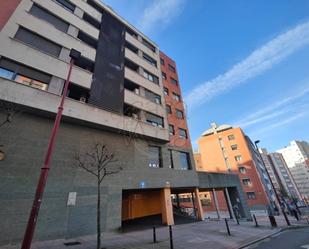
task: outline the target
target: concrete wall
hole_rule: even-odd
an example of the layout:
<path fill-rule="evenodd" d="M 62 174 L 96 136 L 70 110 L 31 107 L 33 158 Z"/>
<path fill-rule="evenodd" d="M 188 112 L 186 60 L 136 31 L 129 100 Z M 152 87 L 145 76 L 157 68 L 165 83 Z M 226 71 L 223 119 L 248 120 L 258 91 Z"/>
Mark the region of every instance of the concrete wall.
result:
<path fill-rule="evenodd" d="M 171 187 L 198 186 L 196 171 L 185 171 L 169 169 L 169 156 L 166 145 L 150 141 L 132 138 L 119 134 L 68 123 L 62 123 L 58 135 L 56 147 L 39 217 L 35 239 L 48 239 L 78 236 L 95 233 L 96 201 L 96 185 L 94 177 L 74 167 L 74 154 L 90 148 L 94 141 L 103 141 L 115 154 L 124 170 L 120 174 L 110 177 L 102 185 L 102 223 L 104 230 L 113 230 L 121 226 L 121 211 L 122 189 L 138 189 L 142 180 L 145 188 L 164 188 L 168 181 Z M 32 202 L 40 170 L 43 164 L 43 160 L 52 126 L 52 120 L 23 112 L 15 117 L 12 123 L 1 127 L 0 138 L 1 150 L 5 152 L 6 156 L 5 160 L 0 161 L 0 245 L 18 241 L 22 238 Z M 163 168 L 148 168 L 147 148 L 148 144 L 162 145 Z M 77 192 L 76 206 L 66 207 L 69 192 Z M 4 120 L 4 115 L 0 113 L 0 120 Z"/>

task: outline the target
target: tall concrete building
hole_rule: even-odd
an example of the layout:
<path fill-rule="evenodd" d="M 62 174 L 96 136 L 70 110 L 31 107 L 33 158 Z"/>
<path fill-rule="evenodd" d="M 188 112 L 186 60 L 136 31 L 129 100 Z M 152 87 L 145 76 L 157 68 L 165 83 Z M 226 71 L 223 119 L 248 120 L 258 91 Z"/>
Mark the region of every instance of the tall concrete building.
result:
<path fill-rule="evenodd" d="M 281 186 L 277 175 L 274 167 L 272 163 L 269 158 L 267 150 L 264 148 L 259 148 L 259 151 L 262 157 L 262 159 L 264 163 L 274 186 L 275 190 L 279 192 L 281 191 Z"/>
<path fill-rule="evenodd" d="M 298 189 L 289 169 L 286 164 L 282 154 L 276 152 L 274 153 L 268 153 L 266 149 L 260 148 L 260 152 L 262 156 L 264 163 L 265 164 L 275 188 L 280 197 L 287 199 L 289 198 L 297 200 L 302 200 Z"/>
<path fill-rule="evenodd" d="M 172 196 L 188 192 L 193 198 L 196 218 L 203 219 L 199 190 L 224 188 L 229 200 L 229 211 L 236 202 L 241 206 L 242 216 L 250 218 L 238 178 L 233 175 L 223 174 L 198 173 L 195 169 L 176 70 L 176 64 L 161 52 L 154 42 L 98 0 L 1 0 L 0 5 L 0 142 L 1 146 L 0 157 L 0 245 L 20 241 L 23 235 L 53 123 L 69 68 L 71 48 L 81 52 L 81 57 L 74 62 L 68 96 L 65 101 L 63 116 L 51 164 L 51 168 L 40 211 L 35 239 L 68 238 L 96 233 L 96 182 L 90 174 L 71 166 L 76 165 L 76 155 L 88 151 L 98 142 L 103 142 L 118 160 L 114 165 L 124 168 L 121 172 L 106 179 L 101 187 L 102 201 L 102 231 L 116 231 L 129 221 L 157 215 L 162 224 L 174 224 Z M 166 103 L 172 100 L 166 95 L 164 86 L 170 91 L 175 102 L 171 107 L 174 118 L 166 112 Z M 162 72 L 166 73 L 168 80 L 162 80 Z M 167 67 L 160 63 L 160 59 L 166 61 Z"/>
<path fill-rule="evenodd" d="M 234 128 L 229 125 L 217 125 L 213 123 L 210 129 L 206 130 L 198 140 L 199 152 L 197 155 L 199 162 L 201 168 L 196 168 L 199 170 L 211 172 L 224 172 L 238 175 L 241 181 L 243 190 L 246 194 L 247 203 L 252 210 L 262 209 L 267 210 L 275 208 L 275 199 L 274 190 L 273 190 L 259 153 L 252 142 L 243 132 L 240 128 Z"/>
<path fill-rule="evenodd" d="M 297 141 L 295 140 L 290 142 L 290 145 L 278 150 L 277 152 L 281 153 L 283 156 L 286 163 L 289 168 L 293 167 L 297 164 L 295 163 L 301 163 L 309 159 L 309 146 L 308 142 L 304 141 Z"/>
<path fill-rule="evenodd" d="M 309 204 L 309 161 L 307 160 L 301 163 L 296 163 L 296 165 L 294 167 L 290 168 L 290 171 L 297 186 L 301 196 L 304 202 L 305 200 L 306 204 Z"/>
<path fill-rule="evenodd" d="M 297 141 L 295 140 L 290 142 L 290 145 L 278 150 L 279 153 L 281 153 L 286 163 L 289 168 L 292 175 L 299 190 L 300 194 L 304 200 L 308 203 L 309 195 L 309 187 L 308 180 L 309 174 L 308 170 L 309 152 L 309 146 L 308 142 L 304 141 Z"/>
<path fill-rule="evenodd" d="M 295 182 L 293 177 L 289 169 L 286 164 L 284 159 L 281 153 L 275 153 L 270 153 L 269 156 L 273 166 L 275 169 L 282 185 L 284 192 L 291 198 L 300 200 L 301 198 L 300 193 Z"/>

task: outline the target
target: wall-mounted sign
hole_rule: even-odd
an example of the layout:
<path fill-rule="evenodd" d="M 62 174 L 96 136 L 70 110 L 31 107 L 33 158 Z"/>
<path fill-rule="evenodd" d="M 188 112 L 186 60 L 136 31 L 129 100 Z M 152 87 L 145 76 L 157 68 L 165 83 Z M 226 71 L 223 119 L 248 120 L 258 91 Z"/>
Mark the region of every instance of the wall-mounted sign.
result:
<path fill-rule="evenodd" d="M 69 192 L 68 197 L 67 206 L 75 206 L 76 204 L 76 200 L 77 192 Z"/>

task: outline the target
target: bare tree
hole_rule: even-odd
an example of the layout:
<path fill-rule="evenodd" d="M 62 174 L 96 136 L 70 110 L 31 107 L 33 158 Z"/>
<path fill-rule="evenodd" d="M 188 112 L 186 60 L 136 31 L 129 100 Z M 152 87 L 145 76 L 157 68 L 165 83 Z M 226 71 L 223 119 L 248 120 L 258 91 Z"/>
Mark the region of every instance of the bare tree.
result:
<path fill-rule="evenodd" d="M 19 105 L 13 102 L 9 102 L 3 101 L 1 99 L 0 104 L 0 112 L 5 114 L 4 120 L 1 120 L 0 123 L 0 128 L 4 126 L 5 124 L 10 123 L 11 123 L 15 115 L 16 115 L 22 111 L 22 110 L 19 106 Z"/>
<path fill-rule="evenodd" d="M 92 149 L 81 155 L 82 154 L 76 155 L 76 166 L 84 170 L 90 174 L 96 177 L 97 185 L 97 249 L 101 249 L 101 224 L 100 220 L 101 216 L 101 184 L 106 176 L 115 174 L 119 173 L 122 169 L 121 167 L 115 165 L 114 163 L 118 161 L 115 157 L 114 154 L 109 152 L 106 145 L 100 143 L 96 143 Z"/>

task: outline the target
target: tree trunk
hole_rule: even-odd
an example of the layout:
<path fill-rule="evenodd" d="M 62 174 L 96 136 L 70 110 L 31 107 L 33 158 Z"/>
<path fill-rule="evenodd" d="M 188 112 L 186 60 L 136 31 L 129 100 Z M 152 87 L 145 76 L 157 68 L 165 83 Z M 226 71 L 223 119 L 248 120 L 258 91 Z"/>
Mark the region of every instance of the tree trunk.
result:
<path fill-rule="evenodd" d="M 100 249 L 101 247 L 101 225 L 100 220 L 101 212 L 100 208 L 101 204 L 100 187 L 100 178 L 98 178 L 98 183 L 97 188 L 98 186 L 97 193 L 97 249 Z"/>

